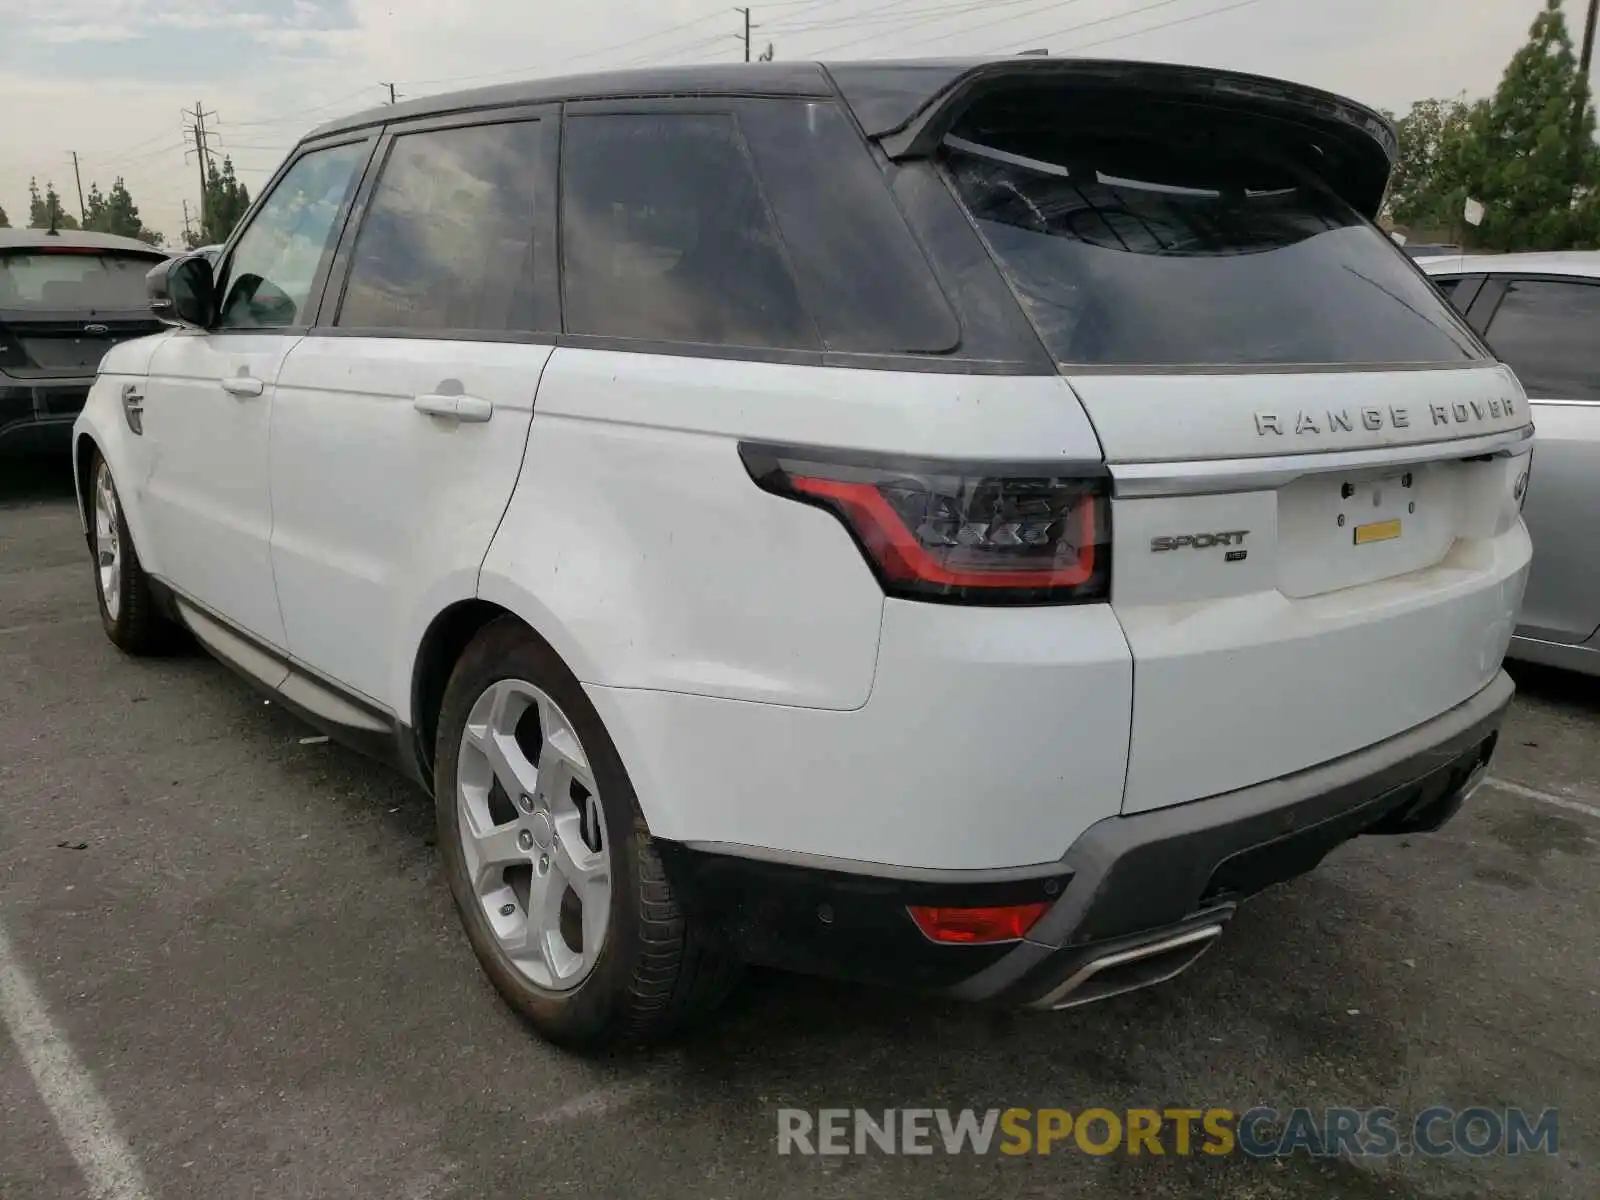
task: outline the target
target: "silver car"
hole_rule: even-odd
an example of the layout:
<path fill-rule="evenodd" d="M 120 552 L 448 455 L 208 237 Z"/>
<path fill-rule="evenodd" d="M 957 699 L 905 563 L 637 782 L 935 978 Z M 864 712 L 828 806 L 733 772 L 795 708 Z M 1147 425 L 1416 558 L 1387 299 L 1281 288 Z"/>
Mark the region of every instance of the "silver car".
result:
<path fill-rule="evenodd" d="M 1499 356 L 1517 372 L 1532 405 L 1537 439 L 1525 516 L 1536 550 L 1519 626 L 1509 654 L 1514 658 L 1600 675 L 1600 556 L 1590 542 L 1591 519 L 1600 512 L 1600 250 L 1419 259 L 1418 265 L 1435 280 Z"/>

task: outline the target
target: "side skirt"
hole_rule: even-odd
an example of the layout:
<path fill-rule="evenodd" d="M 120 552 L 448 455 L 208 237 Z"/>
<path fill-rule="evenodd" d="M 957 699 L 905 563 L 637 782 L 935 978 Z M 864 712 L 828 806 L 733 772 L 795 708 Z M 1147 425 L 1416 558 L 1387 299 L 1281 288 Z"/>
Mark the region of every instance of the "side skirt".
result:
<path fill-rule="evenodd" d="M 207 652 L 242 678 L 256 690 L 330 738 L 368 758 L 395 768 L 431 795 L 432 787 L 416 732 L 387 711 L 268 646 L 162 580 L 151 579 L 161 611 L 187 628 Z"/>

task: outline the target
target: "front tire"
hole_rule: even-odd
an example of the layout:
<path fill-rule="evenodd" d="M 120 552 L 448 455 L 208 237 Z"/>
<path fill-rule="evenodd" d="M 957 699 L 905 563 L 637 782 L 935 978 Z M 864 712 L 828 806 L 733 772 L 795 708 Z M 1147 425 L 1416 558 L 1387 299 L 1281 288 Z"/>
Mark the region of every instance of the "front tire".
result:
<path fill-rule="evenodd" d="M 97 451 L 92 457 L 89 498 L 91 538 L 95 564 L 96 597 L 103 628 L 114 645 L 135 657 L 161 653 L 172 645 L 176 629 L 159 610 L 150 581 L 142 567 L 122 507 L 109 465 Z"/>
<path fill-rule="evenodd" d="M 559 657 L 520 622 L 508 616 L 485 626 L 460 657 L 442 700 L 435 755 L 436 818 L 445 874 L 473 950 L 500 994 L 548 1040 L 580 1050 L 659 1037 L 714 1007 L 736 979 L 737 964 L 706 938 L 675 898 L 617 751 L 581 686 Z"/>

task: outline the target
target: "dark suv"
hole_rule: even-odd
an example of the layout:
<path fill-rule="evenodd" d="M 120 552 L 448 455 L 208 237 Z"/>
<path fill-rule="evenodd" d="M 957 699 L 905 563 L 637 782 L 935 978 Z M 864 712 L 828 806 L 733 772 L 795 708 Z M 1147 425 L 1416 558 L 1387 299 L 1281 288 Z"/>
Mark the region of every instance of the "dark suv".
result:
<path fill-rule="evenodd" d="M 154 332 L 163 327 L 150 313 L 144 287 L 144 274 L 169 256 L 138 240 L 93 232 L 0 229 L 0 455 L 69 446 L 72 422 L 82 408 L 102 356 L 115 343 Z"/>

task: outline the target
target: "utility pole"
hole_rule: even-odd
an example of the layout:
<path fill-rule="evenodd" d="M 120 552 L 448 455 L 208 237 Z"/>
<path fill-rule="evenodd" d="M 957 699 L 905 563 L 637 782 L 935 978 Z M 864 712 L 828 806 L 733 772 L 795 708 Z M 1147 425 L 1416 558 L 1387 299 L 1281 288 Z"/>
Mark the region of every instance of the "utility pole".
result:
<path fill-rule="evenodd" d="M 752 30 L 757 27 L 752 25 L 751 12 L 751 7 L 743 7 L 733 10 L 743 14 L 744 22 L 744 31 L 742 37 L 744 48 L 744 61 L 747 63 L 751 61 L 751 40 Z"/>
<path fill-rule="evenodd" d="M 1590 74 L 1596 35 L 1597 16 L 1600 16 L 1600 0 L 1590 0 L 1588 8 L 1580 56 L 1579 70 L 1570 135 L 1571 171 L 1574 187 L 1582 182 L 1578 178 L 1585 149 L 1583 142 L 1583 123 L 1590 96 Z"/>
<path fill-rule="evenodd" d="M 388 104 L 393 105 L 397 103 L 396 83 L 392 82 L 380 82 L 378 86 L 387 88 L 389 95 Z"/>
<path fill-rule="evenodd" d="M 80 206 L 80 223 L 86 227 L 87 218 L 78 159 L 76 151 L 72 151 L 75 179 Z"/>
<path fill-rule="evenodd" d="M 188 248 L 192 238 L 191 227 L 191 222 L 188 205 L 187 198 L 184 198 L 182 202 L 183 208 L 183 215 L 185 248 Z"/>
<path fill-rule="evenodd" d="M 205 237 L 208 224 L 208 192 L 209 162 L 205 121 L 208 116 L 215 117 L 215 113 L 205 111 L 201 102 L 197 101 L 192 114 L 185 109 L 185 115 L 193 118 L 193 125 L 185 131 L 193 135 L 199 171 L 200 187 L 200 212 L 201 236 Z"/>

